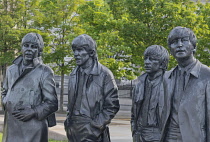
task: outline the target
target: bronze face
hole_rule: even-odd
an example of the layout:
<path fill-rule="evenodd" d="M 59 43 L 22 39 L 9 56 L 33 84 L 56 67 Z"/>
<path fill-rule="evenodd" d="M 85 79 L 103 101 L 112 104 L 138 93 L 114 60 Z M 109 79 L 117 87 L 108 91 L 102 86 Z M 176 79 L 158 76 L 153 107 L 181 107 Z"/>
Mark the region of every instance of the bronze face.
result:
<path fill-rule="evenodd" d="M 21 52 L 22 50 L 23 60 L 31 62 L 33 61 L 33 59 L 38 57 L 39 50 L 38 45 L 37 43 L 35 43 L 27 42 L 23 44 L 22 47 Z"/>

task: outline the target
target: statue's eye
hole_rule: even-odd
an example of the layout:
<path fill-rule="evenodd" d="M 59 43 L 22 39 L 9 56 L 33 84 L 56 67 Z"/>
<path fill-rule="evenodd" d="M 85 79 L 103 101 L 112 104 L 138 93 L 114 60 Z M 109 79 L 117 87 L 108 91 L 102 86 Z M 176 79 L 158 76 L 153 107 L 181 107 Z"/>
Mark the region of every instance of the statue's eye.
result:
<path fill-rule="evenodd" d="M 35 49 L 39 47 L 35 45 L 31 45 L 31 48 Z"/>
<path fill-rule="evenodd" d="M 25 43 L 27 44 L 22 45 L 25 47 L 29 47 L 29 44 Z"/>
<path fill-rule="evenodd" d="M 171 43 L 174 44 L 178 42 L 177 38 L 176 40 L 175 38 L 174 41 L 173 39 Z"/>
<path fill-rule="evenodd" d="M 182 38 L 182 42 L 187 41 L 189 41 L 189 38 Z"/>

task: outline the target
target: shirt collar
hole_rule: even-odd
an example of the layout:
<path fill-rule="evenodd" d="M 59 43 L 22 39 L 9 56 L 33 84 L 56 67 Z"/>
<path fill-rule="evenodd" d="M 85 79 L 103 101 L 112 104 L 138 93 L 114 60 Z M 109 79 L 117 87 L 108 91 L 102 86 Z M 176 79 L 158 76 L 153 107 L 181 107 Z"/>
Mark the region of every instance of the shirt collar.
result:
<path fill-rule="evenodd" d="M 186 66 L 191 68 L 188 68 L 189 70 L 188 69 L 189 73 L 190 74 L 197 78 L 199 77 L 200 67 L 201 69 L 201 64 L 199 60 L 195 60 L 197 61 L 193 63 L 195 64 L 191 64 L 188 66 Z M 174 71 L 178 70 L 178 65 L 170 71 L 169 72 L 168 78 L 172 78 L 170 77 L 176 72 Z"/>
<path fill-rule="evenodd" d="M 79 69 L 80 71 L 86 73 L 84 74 L 89 75 L 92 68 L 93 68 L 93 64 L 84 69 L 80 67 Z"/>
<path fill-rule="evenodd" d="M 147 78 L 147 82 L 153 86 L 153 87 L 157 85 L 161 82 L 162 76 L 162 74 L 160 74 L 160 75 L 155 78 L 156 79 L 150 80 L 148 79 L 148 75 Z"/>
<path fill-rule="evenodd" d="M 102 67 L 102 66 L 96 59 L 90 69 L 89 74 L 94 75 L 99 75 L 101 71 Z M 72 72 L 70 75 L 76 75 L 76 73 L 79 68 L 78 65 Z"/>
<path fill-rule="evenodd" d="M 185 67 L 180 67 L 178 64 L 178 70 L 182 72 L 181 73 L 187 72 L 186 73 L 187 75 L 191 73 L 191 71 L 197 62 L 197 60 L 191 63 Z"/>

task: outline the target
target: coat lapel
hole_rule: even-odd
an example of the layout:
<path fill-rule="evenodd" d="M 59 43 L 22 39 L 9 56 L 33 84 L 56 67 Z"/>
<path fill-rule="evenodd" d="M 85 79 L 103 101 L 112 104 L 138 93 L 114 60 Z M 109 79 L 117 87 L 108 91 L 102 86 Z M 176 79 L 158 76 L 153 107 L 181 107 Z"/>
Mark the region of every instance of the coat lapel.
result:
<path fill-rule="evenodd" d="M 100 63 L 95 61 L 89 75 L 88 76 L 87 81 L 86 79 L 85 84 L 83 89 L 84 93 L 86 93 L 86 89 L 89 88 L 93 80 L 98 83 L 102 81 L 99 81 L 100 77 L 99 79 L 99 75 L 101 71 L 101 69 L 102 67 Z M 88 95 L 87 100 L 90 106 L 90 108 L 93 108 L 95 105 L 95 99 L 97 98 L 92 98 L 96 96 L 92 95 L 90 96 L 89 97 Z"/>
<path fill-rule="evenodd" d="M 76 67 L 72 72 L 70 75 L 69 79 L 68 92 L 68 100 L 69 104 L 68 107 L 69 115 L 71 116 L 73 109 L 74 106 L 76 101 L 77 95 L 76 97 L 77 93 L 76 91 L 77 91 L 78 84 L 77 73 L 78 67 Z"/>
<path fill-rule="evenodd" d="M 164 89 L 162 81 L 160 85 L 160 90 L 159 94 L 158 98 L 159 96 L 158 101 L 159 115 L 160 119 L 161 119 L 164 105 L 164 97 L 165 93 L 164 95 Z"/>
<path fill-rule="evenodd" d="M 16 64 L 10 71 L 11 78 L 10 76 L 11 80 L 11 84 L 12 82 L 11 86 L 14 86 L 12 85 L 16 82 L 20 75 L 19 70 L 19 68 Z"/>
<path fill-rule="evenodd" d="M 167 97 L 167 101 L 166 104 L 167 102 L 167 107 L 170 108 L 172 99 L 174 92 L 176 80 L 176 73 L 174 68 L 171 72 L 170 70 L 167 75 L 169 75 L 167 77 L 167 81 L 164 83 L 168 83 L 166 85 L 167 90 L 165 90 L 166 92 Z"/>
<path fill-rule="evenodd" d="M 175 68 L 169 71 L 165 72 L 163 80 L 163 84 L 164 96 L 164 104 L 162 112 L 161 117 L 160 117 L 162 121 L 161 121 L 163 126 L 162 135 L 164 135 L 166 130 L 167 129 L 165 129 L 169 119 L 168 120 L 170 113 L 171 109 L 171 105 L 174 92 L 176 80 L 176 75 Z"/>
<path fill-rule="evenodd" d="M 12 86 L 12 89 L 14 87 L 17 82 L 30 72 L 35 68 L 31 67 L 26 69 L 22 72 L 24 73 L 19 74 L 21 75 L 17 77 Z M 15 74 L 14 76 L 16 76 Z"/>
<path fill-rule="evenodd" d="M 146 80 L 147 74 L 145 74 L 140 78 L 140 82 L 139 84 L 138 82 L 139 86 L 137 86 L 136 91 L 136 97 L 135 101 L 137 109 L 136 107 L 136 115 L 137 117 L 135 118 L 139 118 L 140 111 L 142 106 L 143 101 L 145 97 L 145 93 L 143 92 L 145 92 L 145 88 L 144 88 Z"/>
<path fill-rule="evenodd" d="M 13 78 L 14 78 L 14 82 L 11 87 L 12 88 L 14 87 L 16 83 L 20 80 L 26 75 L 36 68 L 40 63 L 42 63 L 41 59 L 39 57 L 34 59 L 33 62 L 34 66 L 32 67 L 28 67 L 21 73 L 19 72 L 20 64 L 22 64 L 23 57 L 20 55 L 20 56 L 16 58 L 13 62 L 13 64 L 17 65 L 12 70 L 10 73 L 11 73 Z"/>

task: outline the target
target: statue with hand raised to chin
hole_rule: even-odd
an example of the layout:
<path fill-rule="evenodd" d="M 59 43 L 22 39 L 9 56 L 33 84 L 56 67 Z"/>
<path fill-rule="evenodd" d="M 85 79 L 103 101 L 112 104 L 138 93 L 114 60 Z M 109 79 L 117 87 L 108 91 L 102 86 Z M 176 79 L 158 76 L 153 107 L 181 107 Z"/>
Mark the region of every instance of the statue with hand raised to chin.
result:
<path fill-rule="evenodd" d="M 2 142 L 48 142 L 48 127 L 53 126 L 56 124 L 54 112 L 58 110 L 58 102 L 55 87 L 54 74 L 51 68 L 42 63 L 41 55 L 44 45 L 43 39 L 40 34 L 34 33 L 28 33 L 23 37 L 21 45 L 21 49 L 22 55 L 19 56 L 14 60 L 12 65 L 8 67 L 3 85 L 2 100 L 3 109 L 5 110 L 4 126 L 3 131 L 3 137 Z"/>

